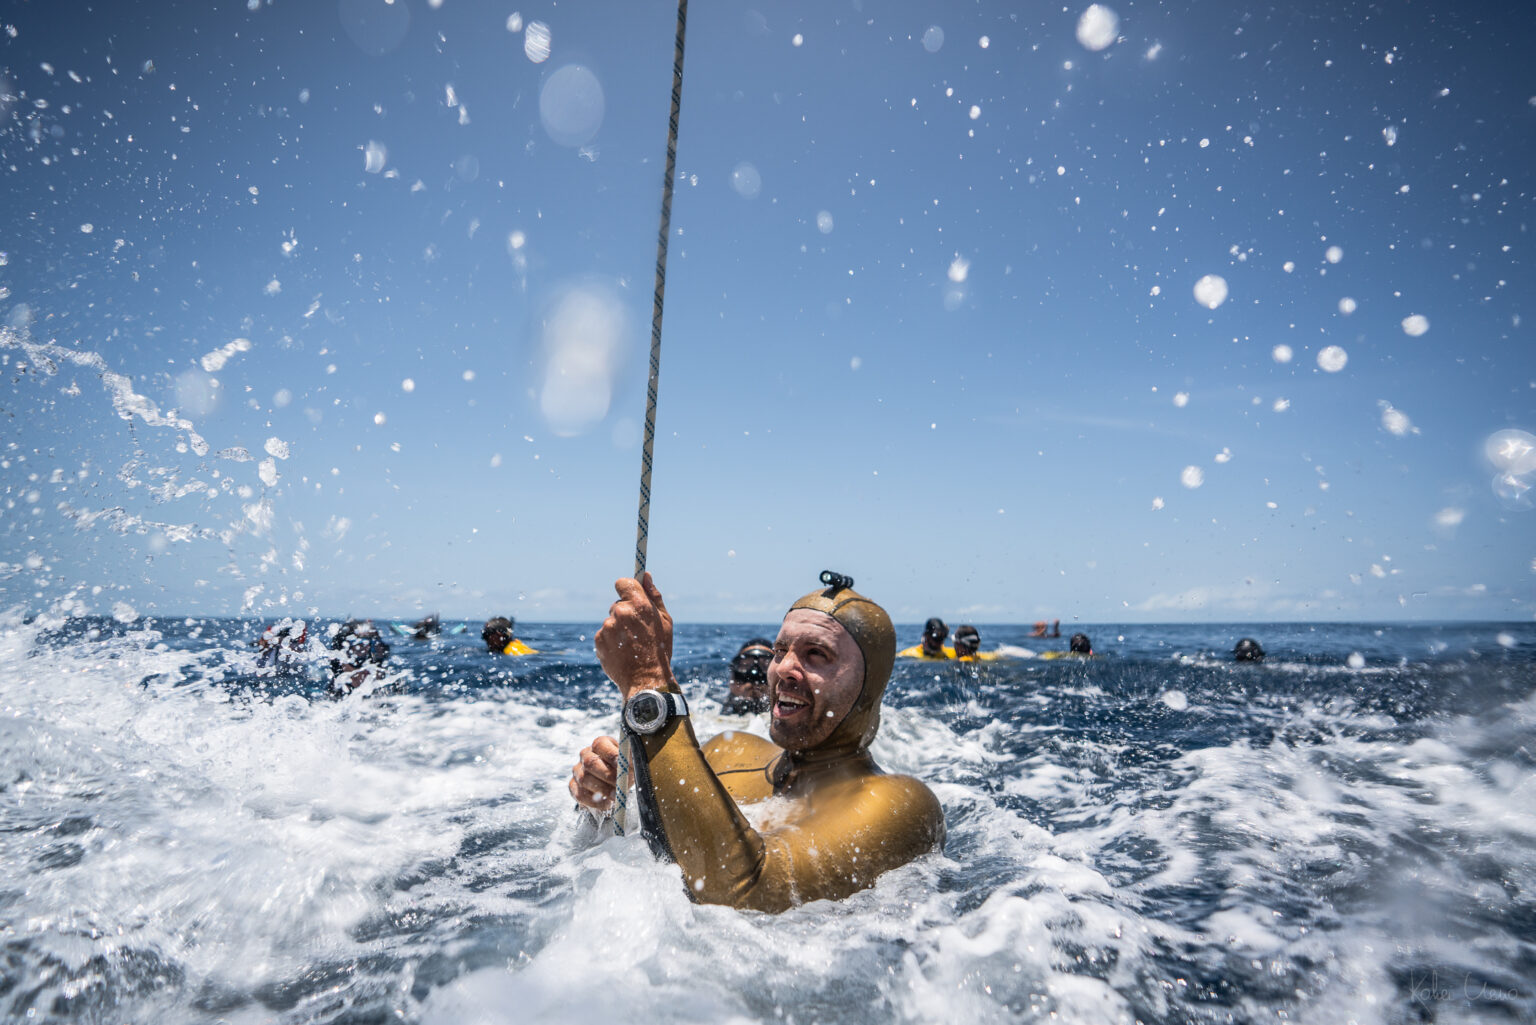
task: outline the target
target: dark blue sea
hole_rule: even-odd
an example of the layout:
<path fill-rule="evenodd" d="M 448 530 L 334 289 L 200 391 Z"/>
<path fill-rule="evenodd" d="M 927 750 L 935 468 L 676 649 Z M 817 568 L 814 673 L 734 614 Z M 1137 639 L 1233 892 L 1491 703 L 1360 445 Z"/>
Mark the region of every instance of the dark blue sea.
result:
<path fill-rule="evenodd" d="M 1098 658 L 898 665 L 875 754 L 884 767 L 928 780 L 946 809 L 948 846 L 842 903 L 812 903 L 777 917 L 690 904 L 675 868 L 655 862 L 640 839 L 589 841 L 564 786 L 578 748 L 616 725 L 616 702 L 591 653 L 592 626 L 519 624 L 538 654 L 514 659 L 483 653 L 477 627 L 428 642 L 392 637 L 387 676 L 342 700 L 328 697 L 321 664 L 278 677 L 257 674 L 254 620 L 27 619 L 13 612 L 0 625 L 0 1020 L 116 1023 L 651 1022 L 1507 1023 L 1536 1021 L 1536 629 L 1532 624 L 1085 626 Z M 680 626 L 676 665 L 702 734 L 754 724 L 718 711 L 728 655 L 764 627 Z M 983 623 L 983 650 L 1005 645 L 1038 654 L 1067 644 Z M 1269 654 L 1264 665 L 1235 665 L 1229 653 L 1239 636 L 1257 637 Z"/>

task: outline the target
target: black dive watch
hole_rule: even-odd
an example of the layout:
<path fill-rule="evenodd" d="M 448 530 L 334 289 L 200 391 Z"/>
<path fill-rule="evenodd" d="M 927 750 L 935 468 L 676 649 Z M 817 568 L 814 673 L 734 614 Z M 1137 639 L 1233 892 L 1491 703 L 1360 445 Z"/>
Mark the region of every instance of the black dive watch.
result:
<path fill-rule="evenodd" d="M 649 735 L 660 731 L 671 719 L 689 715 L 688 706 L 682 694 L 651 689 L 644 689 L 633 694 L 625 704 L 623 715 L 625 723 L 632 732 L 642 735 Z"/>

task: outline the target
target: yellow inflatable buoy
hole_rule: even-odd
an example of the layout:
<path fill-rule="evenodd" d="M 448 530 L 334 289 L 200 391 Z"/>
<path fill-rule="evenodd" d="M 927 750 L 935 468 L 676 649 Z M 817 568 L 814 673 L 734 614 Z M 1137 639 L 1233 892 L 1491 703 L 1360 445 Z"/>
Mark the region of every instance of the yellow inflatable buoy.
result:
<path fill-rule="evenodd" d="M 897 652 L 898 657 L 919 659 L 929 661 L 957 660 L 962 661 L 991 661 L 1001 659 L 1003 655 L 993 652 L 982 652 L 969 656 L 957 656 L 953 647 L 944 647 L 942 655 L 926 654 L 920 644 Z"/>

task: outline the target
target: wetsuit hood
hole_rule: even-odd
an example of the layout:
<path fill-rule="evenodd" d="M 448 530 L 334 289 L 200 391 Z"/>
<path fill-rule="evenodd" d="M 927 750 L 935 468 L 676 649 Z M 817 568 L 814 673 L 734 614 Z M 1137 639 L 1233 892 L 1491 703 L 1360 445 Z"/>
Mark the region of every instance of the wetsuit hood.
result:
<path fill-rule="evenodd" d="M 831 617 L 849 633 L 861 651 L 865 663 L 861 691 L 846 716 L 826 739 L 815 747 L 794 753 L 795 760 L 804 761 L 811 755 L 816 761 L 860 753 L 866 750 L 878 732 L 880 706 L 894 663 L 896 648 L 895 630 L 889 616 L 882 607 L 852 589 L 850 581 L 834 580 L 831 586 L 807 594 L 794 603 L 789 612 L 805 609 L 823 613 Z"/>

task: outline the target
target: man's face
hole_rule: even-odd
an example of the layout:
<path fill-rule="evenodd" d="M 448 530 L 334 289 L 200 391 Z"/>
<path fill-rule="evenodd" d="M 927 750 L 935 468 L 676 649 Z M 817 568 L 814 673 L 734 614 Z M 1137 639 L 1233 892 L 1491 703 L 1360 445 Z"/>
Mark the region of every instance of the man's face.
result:
<path fill-rule="evenodd" d="M 761 647 L 751 647 L 737 654 L 732 661 L 727 711 L 759 712 L 768 710 L 768 687 L 766 671 L 773 657 L 772 650 Z"/>
<path fill-rule="evenodd" d="M 937 630 L 925 633 L 922 639 L 922 648 L 926 653 L 935 654 L 942 652 L 943 648 L 943 643 L 946 638 L 946 634 L 940 633 Z"/>
<path fill-rule="evenodd" d="M 772 719 L 769 733 L 774 742 L 790 752 L 812 749 L 827 739 L 848 714 L 863 686 L 864 658 L 855 641 L 839 623 L 826 614 L 807 609 L 792 610 L 782 624 L 775 643 L 774 659 L 767 672 Z"/>

